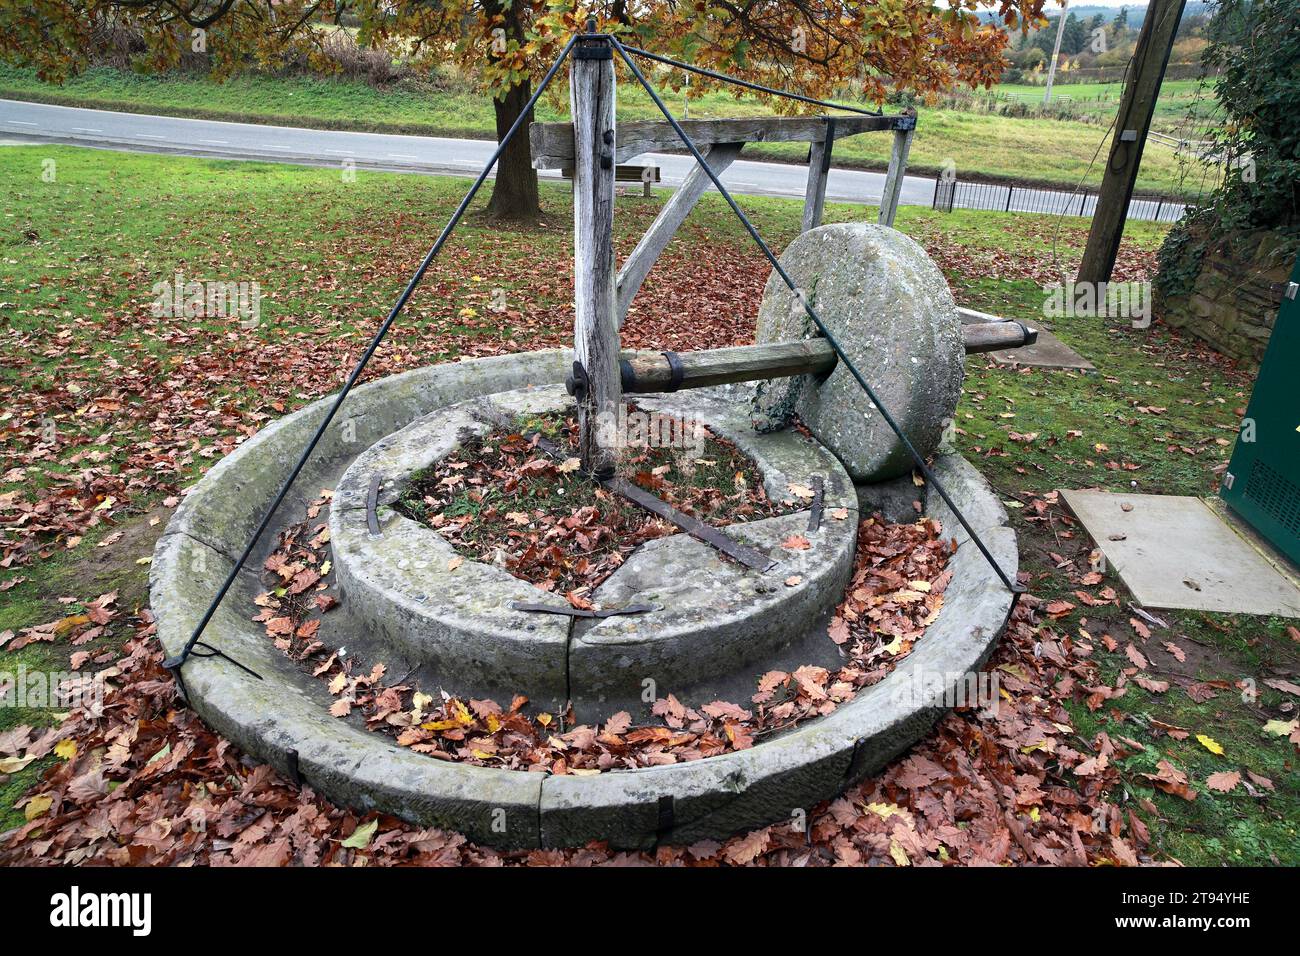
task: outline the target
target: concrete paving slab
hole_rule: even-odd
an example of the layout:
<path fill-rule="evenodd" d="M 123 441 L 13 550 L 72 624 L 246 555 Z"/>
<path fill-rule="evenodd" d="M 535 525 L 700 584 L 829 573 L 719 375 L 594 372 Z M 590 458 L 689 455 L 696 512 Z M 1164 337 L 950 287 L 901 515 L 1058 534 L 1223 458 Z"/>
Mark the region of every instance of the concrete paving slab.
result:
<path fill-rule="evenodd" d="M 1015 366 L 1075 370 L 1087 372 L 1096 372 L 1095 366 L 1064 343 L 1050 332 L 1040 326 L 1036 326 L 1038 333 L 1037 340 L 1034 344 L 1015 349 L 1001 350 L 988 353 L 998 365 L 1010 367 Z"/>
<path fill-rule="evenodd" d="M 1140 604 L 1149 607 L 1300 617 L 1300 589 L 1277 570 L 1263 555 L 1203 501 L 1195 497 L 1105 493 L 1094 490 L 1062 490 L 1062 496 Z"/>

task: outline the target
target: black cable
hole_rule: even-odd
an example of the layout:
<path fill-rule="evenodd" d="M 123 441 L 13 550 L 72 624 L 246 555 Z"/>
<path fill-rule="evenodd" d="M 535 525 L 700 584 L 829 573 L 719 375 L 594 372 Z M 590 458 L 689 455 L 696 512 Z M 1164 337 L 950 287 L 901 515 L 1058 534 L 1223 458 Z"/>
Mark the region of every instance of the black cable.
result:
<path fill-rule="evenodd" d="M 511 140 L 529 118 L 536 103 L 579 38 L 576 34 L 568 42 L 546 73 L 537 89 L 499 144 L 489 160 L 431 247 L 356 365 L 307 446 L 181 652 L 163 662 L 163 666 L 173 672 L 181 686 L 180 669 L 192 654 L 205 629 L 236 579 L 281 504 L 341 406 L 393 324 Z"/>
<path fill-rule="evenodd" d="M 882 116 L 884 111 L 872 111 L 856 107 L 841 105 L 790 92 L 769 87 L 689 64 L 634 47 L 620 45 L 620 49 L 630 53 L 714 79 L 771 95 L 795 100 L 831 109 L 871 116 Z"/>
<path fill-rule="evenodd" d="M 629 56 L 628 51 L 616 37 L 610 37 L 612 44 L 700 166 L 706 173 L 785 284 L 796 295 L 822 335 L 859 384 L 887 424 L 903 444 L 925 478 L 938 492 L 1002 582 L 1014 595 L 1022 592 L 1024 588 L 1010 580 L 920 455 L 867 382 L 788 274 L 695 145 Z"/>

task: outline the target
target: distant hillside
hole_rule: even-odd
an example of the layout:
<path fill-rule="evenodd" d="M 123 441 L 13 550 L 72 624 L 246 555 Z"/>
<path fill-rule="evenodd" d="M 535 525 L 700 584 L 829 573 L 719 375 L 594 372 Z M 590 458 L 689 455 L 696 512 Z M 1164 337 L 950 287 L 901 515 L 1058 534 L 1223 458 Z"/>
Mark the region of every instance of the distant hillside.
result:
<path fill-rule="evenodd" d="M 1081 19 L 1087 20 L 1098 14 L 1102 15 L 1107 22 L 1113 21 L 1122 9 L 1128 9 L 1128 23 L 1131 28 L 1137 28 L 1143 23 L 1148 4 L 1139 4 L 1135 3 L 1124 8 L 1091 4 L 1070 4 L 1067 10 Z M 1212 12 L 1214 4 L 1209 0 L 1187 0 L 1184 11 L 1183 17 Z M 1055 19 L 1060 11 L 1059 5 L 1052 0 L 1048 0 L 1043 13 L 1050 19 Z M 991 11 L 979 11 L 979 17 L 986 22 L 994 18 L 995 14 Z"/>

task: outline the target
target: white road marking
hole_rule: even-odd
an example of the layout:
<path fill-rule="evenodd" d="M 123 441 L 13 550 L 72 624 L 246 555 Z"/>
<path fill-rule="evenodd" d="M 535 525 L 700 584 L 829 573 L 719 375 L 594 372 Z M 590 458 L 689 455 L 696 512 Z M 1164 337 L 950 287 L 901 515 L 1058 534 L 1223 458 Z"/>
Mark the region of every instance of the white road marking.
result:
<path fill-rule="evenodd" d="M 286 151 L 290 151 L 290 147 L 283 146 L 271 144 L 258 144 L 260 148 L 266 148 L 279 150 Z"/>
<path fill-rule="evenodd" d="M 12 121 L 7 121 L 8 123 L 16 125 L 34 126 L 39 125 L 33 122 L 19 121 L 14 120 Z"/>
<path fill-rule="evenodd" d="M 138 137 L 159 140 L 164 140 L 167 138 L 159 135 L 149 134 L 136 134 Z"/>
<path fill-rule="evenodd" d="M 72 127 L 73 130 L 78 131 L 93 133 L 101 133 L 104 131 L 102 129 L 92 128 Z"/>
<path fill-rule="evenodd" d="M 228 141 L 223 140 L 205 139 L 200 140 L 200 142 L 212 144 L 216 144 L 227 145 Z"/>
<path fill-rule="evenodd" d="M 411 160 L 417 160 L 421 157 L 409 154 L 403 154 L 389 153 L 385 155 L 390 158 L 406 159 Z"/>

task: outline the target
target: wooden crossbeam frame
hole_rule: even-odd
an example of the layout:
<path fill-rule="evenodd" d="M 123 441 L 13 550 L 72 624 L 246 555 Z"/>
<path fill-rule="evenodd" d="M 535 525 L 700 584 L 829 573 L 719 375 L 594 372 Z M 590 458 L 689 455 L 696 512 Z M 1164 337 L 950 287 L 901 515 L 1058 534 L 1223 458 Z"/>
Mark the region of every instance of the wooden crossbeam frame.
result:
<path fill-rule="evenodd" d="M 654 264 L 705 191 L 713 184 L 708 174 L 697 165 L 671 197 L 622 266 L 615 274 L 612 234 L 616 165 L 644 153 L 682 148 L 677 131 L 667 122 L 629 122 L 615 129 L 612 48 L 607 36 L 590 33 L 579 36 L 571 63 L 571 123 L 533 123 L 529 129 L 534 167 L 572 170 L 574 184 L 575 270 L 575 362 L 571 381 L 578 406 L 580 453 L 584 471 L 604 480 L 613 473 L 618 450 L 599 447 L 597 419 L 614 411 L 622 401 L 618 334 L 634 298 Z M 764 117 L 682 121 L 683 130 L 705 153 L 705 160 L 714 174 L 721 174 L 750 142 L 807 142 L 810 147 L 802 231 L 817 227 L 821 222 L 834 142 L 845 137 L 873 131 L 892 131 L 895 139 L 878 221 L 892 226 L 916 118 L 905 114 L 892 116 L 846 115 L 807 117 Z"/>
<path fill-rule="evenodd" d="M 813 117 L 768 117 L 682 121 L 683 128 L 704 150 L 711 169 L 719 175 L 738 158 L 746 142 L 807 142 L 811 146 L 801 232 L 821 225 L 834 142 L 845 137 L 873 131 L 893 131 L 894 143 L 878 218 L 881 224 L 893 226 L 916 120 L 915 116 L 903 114 L 891 116 L 840 115 Z M 621 329 L 634 298 L 654 264 L 711 183 L 707 174 L 697 166 L 679 186 L 618 272 L 616 281 L 617 325 Z M 613 154 L 615 164 L 649 151 L 680 148 L 680 138 L 667 122 L 632 122 L 619 125 Z M 534 123 L 530 129 L 534 167 L 572 169 L 576 163 L 572 123 Z"/>
<path fill-rule="evenodd" d="M 775 142 L 823 142 L 826 134 L 824 117 L 764 117 L 692 120 L 680 120 L 680 125 L 696 144 L 702 148 L 720 143 Z M 623 162 L 643 153 L 681 149 L 681 141 L 669 123 L 660 121 L 634 121 L 620 124 L 614 162 Z M 534 167 L 541 169 L 561 169 L 574 165 L 575 152 L 572 123 L 534 123 L 530 128 L 530 138 Z M 882 116 L 858 115 L 837 115 L 836 139 L 876 131 L 909 131 L 915 129 L 916 118 L 909 114 Z"/>

